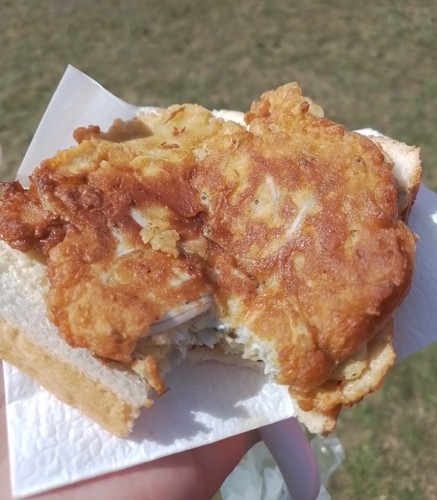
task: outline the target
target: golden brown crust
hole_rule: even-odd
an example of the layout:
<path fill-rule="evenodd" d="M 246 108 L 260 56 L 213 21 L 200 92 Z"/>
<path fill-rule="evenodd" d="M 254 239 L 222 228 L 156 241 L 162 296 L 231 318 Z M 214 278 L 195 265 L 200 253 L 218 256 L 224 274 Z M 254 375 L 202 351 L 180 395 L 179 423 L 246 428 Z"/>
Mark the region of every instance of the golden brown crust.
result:
<path fill-rule="evenodd" d="M 134 406 L 106 387 L 90 378 L 89 375 L 75 368 L 71 364 L 60 361 L 59 357 L 32 341 L 29 337 L 13 328 L 4 320 L 0 316 L 0 358 L 16 367 L 21 371 L 31 377 L 61 401 L 77 409 L 114 435 L 122 437 L 127 436 L 132 429 L 133 424 L 139 413 L 139 408 Z"/>
<path fill-rule="evenodd" d="M 391 343 L 393 335 L 393 322 L 391 319 L 380 333 L 370 340 L 366 348 L 366 364 L 364 369 L 358 376 L 347 379 L 330 379 L 316 389 L 303 394 L 293 393 L 301 408 L 307 411 L 314 411 L 325 414 L 338 410 L 343 406 L 349 406 L 361 400 L 365 395 L 375 391 L 381 386 L 384 377 L 395 361 L 395 354 Z"/>
<path fill-rule="evenodd" d="M 36 190 L 34 186 L 27 190 L 22 187 L 18 181 L 7 183 L 1 183 L 4 188 L 0 201 L 0 207 L 3 217 L 0 217 L 0 238 L 7 242 L 13 248 L 21 251 L 26 252 L 34 248 L 42 252 L 44 252 L 61 241 L 65 235 L 64 224 L 56 215 L 47 210 L 42 206 Z"/>
<path fill-rule="evenodd" d="M 265 93 L 246 118 L 250 126 L 250 134 L 236 133 L 229 137 L 216 136 L 208 141 L 207 152 L 197 168 L 193 181 L 198 190 L 206 194 L 208 209 L 205 233 L 211 242 L 209 262 L 217 278 L 216 295 L 223 320 L 237 329 L 243 327 L 252 332 L 258 340 L 274 344 L 280 370 L 278 381 L 300 391 L 310 391 L 324 383 L 338 364 L 351 356 L 377 334 L 408 291 L 414 264 L 415 239 L 402 221 L 398 220 L 397 193 L 391 176 L 391 163 L 387 162 L 382 151 L 369 139 L 359 134 L 346 132 L 343 127 L 320 117 L 320 110 L 300 94 L 300 89 L 294 85 L 287 85 L 275 91 Z"/>
<path fill-rule="evenodd" d="M 50 318 L 59 329 L 62 336 L 74 347 L 86 347 L 99 356 L 129 363 L 139 337 L 146 333 L 150 324 L 160 318 L 167 310 L 196 299 L 207 291 L 201 258 L 190 252 L 183 252 L 184 246 L 201 239 L 198 197 L 188 182 L 180 182 L 192 169 L 191 152 L 185 151 L 179 155 L 177 167 L 172 164 L 162 144 L 148 144 L 149 137 L 131 137 L 127 145 L 106 140 L 108 136 L 115 137 L 115 130 L 96 139 L 97 130 L 91 132 L 80 131 L 80 146 L 59 152 L 55 157 L 42 163 L 32 176 L 30 191 L 25 191 L 16 183 L 10 185 L 1 201 L 3 232 L 0 236 L 15 248 L 27 250 L 32 247 L 42 249 L 47 258 L 47 271 L 51 284 L 47 299 Z M 167 158 L 160 166 L 160 175 L 143 179 L 141 152 L 151 154 L 155 146 L 155 155 Z M 146 221 L 144 229 L 132 216 L 133 212 Z M 122 138 L 129 128 L 120 126 Z"/>
<path fill-rule="evenodd" d="M 369 370 L 371 381 L 353 386 L 329 382 L 340 364 L 353 357 L 383 329 L 409 289 L 414 265 L 415 239 L 403 221 L 414 198 L 420 177 L 413 176 L 403 184 L 406 194 L 400 203 L 393 177 L 393 163 L 373 141 L 323 117 L 323 110 L 302 94 L 296 83 L 263 94 L 245 117 L 249 129 L 213 118 L 205 109 L 195 105 L 174 106 L 130 123 L 117 122 L 106 135 L 94 126 L 76 130 L 78 145 L 42 163 L 34 173 L 27 194 L 17 185 L 11 185 L 0 203 L 0 236 L 19 249 L 38 248 L 46 255 L 50 285 L 47 301 L 50 317 L 70 345 L 88 348 L 101 356 L 130 364 L 137 341 L 166 310 L 213 292 L 219 317 L 227 326 L 247 333 L 260 344 L 273 345 L 274 359 L 264 359 L 278 370 L 277 380 L 298 394 L 301 406 L 319 413 L 324 430 L 334 421 L 341 405 L 351 404 L 380 383 L 385 370 Z M 165 390 L 154 359 L 143 367 L 161 392 Z"/>

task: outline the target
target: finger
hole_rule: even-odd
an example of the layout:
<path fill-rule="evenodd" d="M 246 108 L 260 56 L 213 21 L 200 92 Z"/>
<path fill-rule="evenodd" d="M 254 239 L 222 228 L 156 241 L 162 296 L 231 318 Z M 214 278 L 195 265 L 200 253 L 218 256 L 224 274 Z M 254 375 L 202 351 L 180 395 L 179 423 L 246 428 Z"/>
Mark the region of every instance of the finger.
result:
<path fill-rule="evenodd" d="M 85 481 L 35 497 L 38 500 L 58 500 L 61 496 L 63 500 L 77 500 L 85 498 L 92 500 L 99 500 L 103 498 L 109 498 L 113 500 L 120 500 L 128 498 L 132 500 L 180 500 L 188 498 L 195 500 L 206 499 L 206 486 L 200 474 L 191 452 L 184 452 L 148 463 Z"/>
<path fill-rule="evenodd" d="M 245 433 L 193 450 L 195 458 L 201 469 L 207 488 L 208 499 L 210 499 L 218 490 L 226 478 L 230 473 L 238 464 L 247 451 L 255 444 L 260 441 L 260 437 L 256 431 Z"/>

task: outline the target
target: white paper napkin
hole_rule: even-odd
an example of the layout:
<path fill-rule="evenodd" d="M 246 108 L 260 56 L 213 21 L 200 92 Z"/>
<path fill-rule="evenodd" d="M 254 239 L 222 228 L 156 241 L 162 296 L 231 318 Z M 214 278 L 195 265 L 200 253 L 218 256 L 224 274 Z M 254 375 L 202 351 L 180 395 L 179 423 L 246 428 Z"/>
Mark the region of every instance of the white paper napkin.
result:
<path fill-rule="evenodd" d="M 262 373 L 247 368 L 226 366 L 212 361 L 188 367 L 180 366 L 168 376 L 169 391 L 151 408 L 144 411 L 132 435 L 126 439 L 115 438 L 81 415 L 75 410 L 59 402 L 31 380 L 9 365 L 4 365 L 7 402 L 8 433 L 13 495 L 22 497 L 115 470 L 121 469 L 218 440 L 290 417 L 294 414 L 293 404 L 285 388 L 268 381 Z M 54 154 L 57 150 L 74 144 L 71 133 L 75 127 L 92 124 L 107 128 L 114 118 L 130 119 L 139 109 L 116 98 L 87 76 L 70 66 L 67 70 L 37 130 L 19 171 L 18 178 L 26 185 L 28 175 L 41 160 Z M 395 346 L 400 359 L 437 339 L 437 293 L 435 253 L 437 246 L 437 196 L 423 186 L 411 214 L 411 226 L 419 235 L 416 272 L 411 292 L 396 315 Z"/>
<path fill-rule="evenodd" d="M 409 225 L 419 237 L 417 244 L 416 265 L 411 289 L 395 316 L 395 331 L 394 344 L 398 361 L 426 346 L 437 341 L 437 194 L 422 185 L 410 216 Z"/>
<path fill-rule="evenodd" d="M 267 382 L 263 374 L 250 369 L 228 366 L 211 361 L 188 367 L 181 366 L 169 374 L 167 379 L 170 390 L 160 398 L 158 403 L 143 412 L 131 436 L 122 440 L 111 435 L 73 409 L 58 401 L 31 380 L 9 365 L 5 365 L 5 382 L 7 393 L 7 419 L 13 494 L 18 497 L 28 495 L 112 471 L 121 469 L 215 441 L 286 418 L 293 414 L 292 404 L 285 388 Z"/>

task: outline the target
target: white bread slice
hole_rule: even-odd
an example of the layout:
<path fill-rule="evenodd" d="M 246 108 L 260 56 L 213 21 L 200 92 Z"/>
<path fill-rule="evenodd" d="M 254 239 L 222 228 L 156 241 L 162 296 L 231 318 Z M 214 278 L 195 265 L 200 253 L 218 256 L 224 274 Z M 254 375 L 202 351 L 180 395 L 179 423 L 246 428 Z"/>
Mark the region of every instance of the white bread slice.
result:
<path fill-rule="evenodd" d="M 44 265 L 31 256 L 12 249 L 4 242 L 0 241 L 0 352 L 0 358 L 14 365 L 34 379 L 60 400 L 76 408 L 113 434 L 119 436 L 126 436 L 132 429 L 133 424 L 143 406 L 148 405 L 148 385 L 132 372 L 115 363 L 103 363 L 93 356 L 85 349 L 74 349 L 67 345 L 58 334 L 56 328 L 48 321 L 45 310 L 44 293 L 47 286 Z"/>
<path fill-rule="evenodd" d="M 142 407 L 150 403 L 147 384 L 140 377 L 114 363 L 104 364 L 84 349 L 72 349 L 58 335 L 55 327 L 48 321 L 45 310 L 44 293 L 48 286 L 44 265 L 31 254 L 27 255 L 12 249 L 0 240 L 0 358 L 14 365 L 37 381 L 60 400 L 78 409 L 115 435 L 122 436 L 128 435 Z M 371 138 L 379 143 L 394 162 L 393 174 L 400 188 L 401 215 L 407 217 L 420 183 L 420 162 L 418 149 L 386 138 Z M 298 416 L 311 432 L 325 434 L 333 430 L 342 404 L 348 404 L 346 399 L 339 405 L 318 411 L 298 411 Z M 369 380 L 375 380 L 370 371 L 375 368 L 380 373 L 387 371 L 393 362 L 391 345 L 387 344 L 380 359 L 373 360 L 364 374 Z M 207 354 L 198 352 L 198 359 L 213 358 L 223 361 L 223 352 L 208 350 Z M 236 356 L 232 355 L 226 362 L 235 363 Z M 377 387 L 369 386 L 369 392 Z"/>
<path fill-rule="evenodd" d="M 371 139 L 382 147 L 384 152 L 394 164 L 392 174 L 397 184 L 399 212 L 400 218 L 407 220 L 410 211 L 420 185 L 421 177 L 421 166 L 419 154 L 420 152 L 419 148 L 400 142 L 385 136 L 372 136 Z"/>

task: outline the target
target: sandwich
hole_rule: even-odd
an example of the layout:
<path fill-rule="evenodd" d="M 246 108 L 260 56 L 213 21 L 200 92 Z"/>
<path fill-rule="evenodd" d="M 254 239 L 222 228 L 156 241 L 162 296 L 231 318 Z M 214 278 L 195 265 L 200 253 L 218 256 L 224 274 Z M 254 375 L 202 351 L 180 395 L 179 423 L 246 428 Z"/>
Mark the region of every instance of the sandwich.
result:
<path fill-rule="evenodd" d="M 196 104 L 183 104 L 139 115 L 128 121 L 116 120 L 107 132 L 91 124 L 74 130 L 76 146 L 61 151 L 37 165 L 26 188 L 17 181 L 4 183 L 0 203 L 0 357 L 28 374 L 62 401 L 75 407 L 116 436 L 128 436 L 142 408 L 155 404 L 168 389 L 165 375 L 178 363 L 196 363 L 206 359 L 250 366 L 289 388 L 299 418 L 310 432 L 327 434 L 333 429 L 342 407 L 352 405 L 379 387 L 394 361 L 393 314 L 409 290 L 414 269 L 416 237 L 406 225 L 421 179 L 419 149 L 385 137 L 365 137 L 325 118 L 322 108 L 305 96 L 295 82 L 264 93 L 246 113 L 214 113 Z"/>

